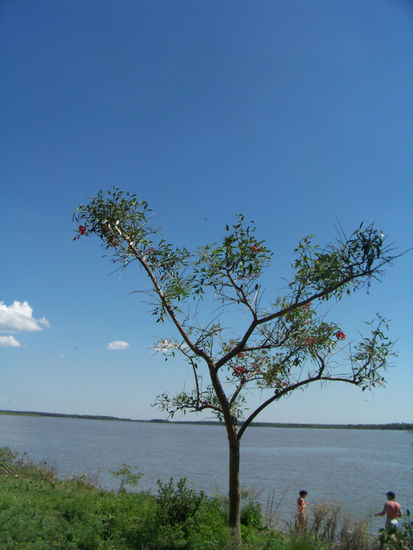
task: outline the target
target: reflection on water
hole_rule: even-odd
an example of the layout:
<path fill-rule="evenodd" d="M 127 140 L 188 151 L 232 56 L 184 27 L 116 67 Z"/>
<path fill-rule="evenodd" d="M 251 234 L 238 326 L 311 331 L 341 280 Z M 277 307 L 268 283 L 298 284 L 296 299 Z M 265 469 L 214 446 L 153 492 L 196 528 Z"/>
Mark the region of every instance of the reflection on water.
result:
<path fill-rule="evenodd" d="M 324 500 L 334 501 L 349 517 L 368 520 L 370 532 L 376 531 L 383 525 L 383 518 L 373 518 L 374 511 L 381 511 L 387 490 L 393 490 L 404 510 L 412 505 L 413 483 L 413 459 L 412 434 L 400 431 L 311 429 L 287 428 L 254 428 L 247 429 L 241 444 L 241 484 L 248 489 L 253 489 L 265 509 L 266 501 L 273 493 L 276 504 L 280 501 L 279 514 L 284 520 L 293 516 L 299 489 L 306 488 L 309 503 Z M 91 420 L 45 417 L 31 417 L 0 415 L 0 445 L 10 447 L 19 452 L 26 452 L 31 459 L 53 465 L 61 477 L 68 477 L 83 473 L 99 477 L 99 484 L 108 489 L 117 488 L 118 482 L 108 473 L 124 462 L 145 474 L 139 483 L 138 490 L 156 490 L 156 480 L 186 477 L 193 487 L 214 495 L 217 489 L 224 494 L 227 489 L 227 441 L 224 427 L 209 426 Z"/>

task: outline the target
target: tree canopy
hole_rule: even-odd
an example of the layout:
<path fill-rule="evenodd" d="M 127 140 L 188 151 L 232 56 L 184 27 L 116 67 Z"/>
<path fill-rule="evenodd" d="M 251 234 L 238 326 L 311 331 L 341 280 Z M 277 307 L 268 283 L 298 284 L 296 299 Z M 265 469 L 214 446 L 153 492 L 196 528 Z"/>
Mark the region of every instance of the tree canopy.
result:
<path fill-rule="evenodd" d="M 366 331 L 357 342 L 346 343 L 346 334 L 338 322 L 328 320 L 322 312 L 323 303 L 336 301 L 370 286 L 373 280 L 380 280 L 385 267 L 397 257 L 380 229 L 374 225 L 361 223 L 348 237 L 340 227 L 335 240 L 322 247 L 315 243 L 312 235 L 303 237 L 296 247 L 291 277 L 286 283 L 282 294 L 268 297 L 262 282 L 264 272 L 270 268 L 273 254 L 263 240 L 257 238 L 255 224 L 238 215 L 234 225 L 227 225 L 221 242 L 203 246 L 194 251 L 168 243 L 152 224 L 152 213 L 147 203 L 124 191 L 115 188 L 105 193 L 101 191 L 86 204 L 77 207 L 74 217 L 78 225 L 74 239 L 95 234 L 119 268 L 124 269 L 134 262 L 141 267 L 149 283 L 138 290 L 150 297 L 152 312 L 157 322 L 171 321 L 177 330 L 177 340 L 159 340 L 155 349 L 169 358 L 179 354 L 187 363 L 193 375 L 193 388 L 174 395 L 164 392 L 157 396 L 155 403 L 172 417 L 177 411 L 211 411 L 225 422 L 230 448 L 230 500 L 233 504 L 229 525 L 239 530 L 239 509 L 234 502 L 238 499 L 239 442 L 245 430 L 264 408 L 284 396 L 311 383 L 330 381 L 352 384 L 366 390 L 385 383 L 384 372 L 394 351 L 392 343 L 387 334 L 388 323 L 380 314 L 367 322 Z M 257 408 L 247 412 L 247 391 L 254 388 L 267 390 L 266 396 Z M 227 313 L 234 314 L 234 308 L 244 310 L 243 325 L 235 337 Z M 202 365 L 209 375 L 210 383 L 203 386 Z M 201 306 L 206 305 L 207 320 L 201 314 Z"/>

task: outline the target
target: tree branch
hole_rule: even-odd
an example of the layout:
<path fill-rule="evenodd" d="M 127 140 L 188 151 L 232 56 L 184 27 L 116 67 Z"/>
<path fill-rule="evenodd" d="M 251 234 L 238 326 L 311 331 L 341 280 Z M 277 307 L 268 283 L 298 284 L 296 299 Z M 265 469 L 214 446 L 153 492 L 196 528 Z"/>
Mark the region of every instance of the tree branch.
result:
<path fill-rule="evenodd" d="M 172 307 L 166 298 L 156 278 L 147 262 L 146 257 L 139 254 L 133 242 L 129 240 L 126 234 L 123 234 L 122 230 L 117 226 L 115 227 L 123 240 L 125 240 L 129 248 L 138 261 L 143 267 L 154 287 L 155 291 L 158 295 L 164 308 L 166 309 L 170 318 L 175 325 L 185 342 L 196 355 L 204 358 L 206 362 L 210 361 L 210 357 L 201 349 L 194 344 L 181 324 L 176 316 Z"/>

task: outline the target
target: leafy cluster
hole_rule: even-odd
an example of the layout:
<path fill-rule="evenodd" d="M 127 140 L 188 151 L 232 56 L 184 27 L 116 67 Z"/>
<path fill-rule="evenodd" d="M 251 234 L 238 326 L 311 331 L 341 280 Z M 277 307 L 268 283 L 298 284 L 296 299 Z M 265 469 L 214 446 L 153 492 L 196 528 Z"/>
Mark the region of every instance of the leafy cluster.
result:
<path fill-rule="evenodd" d="M 261 276 L 264 267 L 268 266 L 272 254 L 266 247 L 264 241 L 258 241 L 255 236 L 255 226 L 245 226 L 243 215 L 238 215 L 238 222 L 231 226 L 225 226 L 226 233 L 220 245 L 208 245 L 198 250 L 198 257 L 194 264 L 193 291 L 195 295 L 205 295 L 209 287 L 224 301 L 242 303 L 246 297 L 257 291 L 259 286 L 255 281 Z"/>
<path fill-rule="evenodd" d="M 389 254 L 392 250 L 385 246 L 383 232 L 372 224 L 367 226 L 361 223 L 359 228 L 348 237 L 341 232 L 335 242 L 328 245 L 323 249 L 316 245 L 312 245 L 313 235 L 308 236 L 302 239 L 295 251 L 297 255 L 294 265 L 296 275 L 290 285 L 300 297 L 312 295 L 316 296 L 323 295 L 326 300 L 332 295 L 337 298 L 341 298 L 344 292 L 348 294 L 364 285 L 369 285 L 372 277 L 378 278 L 382 272 L 382 267 L 390 262 Z"/>
<path fill-rule="evenodd" d="M 112 253 L 112 261 L 119 264 L 122 269 L 126 268 L 130 262 L 137 259 L 140 264 L 151 277 L 158 294 L 162 296 L 161 303 L 154 307 L 153 312 L 159 322 L 164 320 L 167 306 L 190 295 L 190 289 L 183 274 L 190 253 L 184 248 L 174 248 L 160 237 L 159 230 L 151 226 L 151 212 L 146 201 L 139 201 L 135 195 L 115 188 L 105 194 L 101 191 L 85 205 L 80 205 L 75 211 L 73 217 L 78 224 L 78 229 L 74 238 L 95 234 L 101 241 L 104 248 Z"/>

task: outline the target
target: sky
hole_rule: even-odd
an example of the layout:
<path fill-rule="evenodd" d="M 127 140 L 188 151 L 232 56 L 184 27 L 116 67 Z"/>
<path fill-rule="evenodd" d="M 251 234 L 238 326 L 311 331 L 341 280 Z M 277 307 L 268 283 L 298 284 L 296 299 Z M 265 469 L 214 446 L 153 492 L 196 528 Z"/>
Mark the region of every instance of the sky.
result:
<path fill-rule="evenodd" d="M 93 239 L 73 241 L 75 227 L 71 220 L 74 208 L 101 190 L 117 186 L 135 193 L 149 203 L 167 241 L 193 249 L 220 238 L 239 212 L 256 222 L 258 235 L 275 253 L 267 290 L 270 297 L 289 275 L 295 246 L 304 235 L 313 234 L 321 245 L 334 240 L 338 224 L 349 234 L 363 221 L 377 224 L 400 253 L 412 247 L 413 209 L 413 5 L 409 0 L 287 1 L 189 1 L 35 0 L 5 0 L 0 7 L 0 176 L 1 180 L 0 363 L 0 409 L 117 416 L 138 419 L 166 418 L 165 414 L 150 406 L 158 393 L 191 387 L 187 367 L 180 359 L 167 363 L 152 350 L 158 339 L 175 337 L 172 326 L 156 324 L 144 299 L 133 291 L 146 285 L 139 270 L 132 266 L 121 276 Z M 342 384 L 308 388 L 267 408 L 256 420 L 275 422 L 358 423 L 413 422 L 412 276 L 413 252 L 401 256 L 371 288 L 332 306 L 330 313 L 352 340 L 377 311 L 391 321 L 390 332 L 399 354 L 386 374 L 387 386 L 370 393 Z M 250 395 L 252 406 L 261 397 Z"/>

